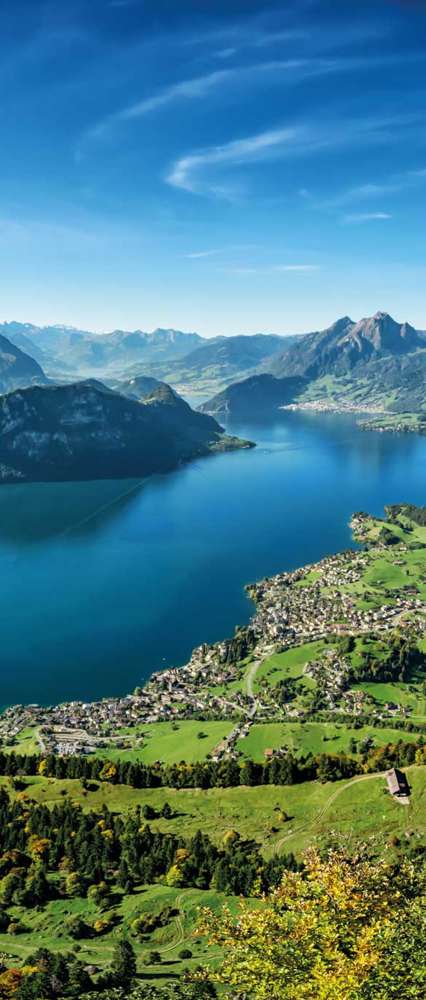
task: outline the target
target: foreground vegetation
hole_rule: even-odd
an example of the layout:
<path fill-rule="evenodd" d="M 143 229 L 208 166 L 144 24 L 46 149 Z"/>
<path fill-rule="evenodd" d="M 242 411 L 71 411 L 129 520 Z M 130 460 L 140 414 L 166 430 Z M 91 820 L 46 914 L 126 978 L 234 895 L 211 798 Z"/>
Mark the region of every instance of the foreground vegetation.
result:
<path fill-rule="evenodd" d="M 205 924 L 214 941 L 223 947 L 225 958 L 217 978 L 231 987 L 233 996 L 283 1000 L 390 1000 L 395 997 L 420 998 L 423 994 L 426 970 L 425 866 L 404 861 L 394 866 L 383 860 L 373 862 L 368 855 L 349 856 L 335 850 L 323 859 L 316 851 L 305 855 L 305 867 L 302 873 L 287 873 L 278 888 L 256 910 L 242 904 L 237 924 L 231 914 L 225 911 L 219 920 L 214 914 L 205 914 Z"/>
<path fill-rule="evenodd" d="M 351 853 L 340 847 L 323 854 L 309 850 L 299 871 L 286 870 L 276 887 L 267 894 L 239 905 L 237 919 L 235 907 L 224 907 L 219 911 L 206 906 L 199 920 L 198 933 L 207 937 L 213 950 L 218 945 L 222 958 L 208 968 L 199 966 L 192 972 L 186 971 L 180 982 L 166 987 L 150 983 L 138 971 L 135 952 L 129 936 L 118 936 L 100 976 L 95 967 L 85 965 L 80 955 L 60 955 L 40 946 L 21 966 L 11 966 L 0 974 L 0 995 L 23 1000 L 69 997 L 103 1000 L 154 1000 L 167 997 L 198 998 L 217 996 L 215 984 L 224 987 L 226 997 L 259 1000 L 384 1000 L 401 997 L 422 1000 L 426 970 L 426 928 L 425 907 L 426 869 L 423 858 L 390 860 L 384 858 L 374 859 L 365 846 Z M 136 926 L 156 919 L 151 915 L 137 917 Z M 73 916 L 75 926 L 80 918 Z"/>

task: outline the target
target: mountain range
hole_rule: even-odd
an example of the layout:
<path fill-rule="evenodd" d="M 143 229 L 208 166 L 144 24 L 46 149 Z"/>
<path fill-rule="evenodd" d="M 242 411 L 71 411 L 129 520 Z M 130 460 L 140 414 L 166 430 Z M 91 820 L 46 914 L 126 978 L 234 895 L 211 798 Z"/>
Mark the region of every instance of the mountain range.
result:
<path fill-rule="evenodd" d="M 39 363 L 47 377 L 56 381 L 67 381 L 94 377 L 114 386 L 116 381 L 140 376 L 151 377 L 173 384 L 179 393 L 199 401 L 207 399 L 214 393 L 268 362 L 276 354 L 282 354 L 296 338 L 264 334 L 246 336 L 203 338 L 197 333 L 158 328 L 152 332 L 115 330 L 110 333 L 98 334 L 86 330 L 60 325 L 40 327 L 30 323 L 13 322 L 0 324 L 0 333 L 16 347 Z M 14 387 L 8 384 L 5 389 Z"/>
<path fill-rule="evenodd" d="M 379 409 L 400 412 L 410 411 L 419 412 L 425 407 L 426 345 L 426 332 L 417 330 L 407 323 L 398 323 L 386 313 L 378 312 L 373 316 L 356 322 L 344 316 L 327 329 L 296 337 L 285 352 L 275 354 L 259 371 L 236 385 L 229 386 L 204 404 L 200 409 L 220 417 L 245 417 L 254 415 L 253 400 L 257 412 L 271 412 L 279 406 L 289 403 L 319 405 L 358 409 Z M 266 372 L 270 376 L 267 382 L 264 377 Z"/>
<path fill-rule="evenodd" d="M 75 368 L 88 369 L 88 378 L 99 377 L 109 388 L 134 401 L 143 402 L 152 395 L 197 397 L 200 411 L 221 420 L 269 415 L 279 407 L 291 405 L 327 408 L 420 413 L 425 409 L 426 332 L 416 329 L 407 322 L 398 323 L 384 311 L 356 322 L 346 315 L 322 331 L 284 337 L 266 334 L 204 339 L 196 333 L 158 329 L 152 333 L 117 331 L 100 335 L 63 326 L 37 327 L 30 324 L 6 323 L 0 328 L 10 336 L 0 335 L 0 392 L 32 386 L 76 382 Z"/>
<path fill-rule="evenodd" d="M 116 330 L 110 333 L 99 334 L 62 325 L 39 327 L 29 323 L 10 322 L 0 325 L 0 333 L 17 346 L 34 357 L 52 374 L 69 371 L 76 372 L 84 370 L 101 370 L 123 367 L 142 361 L 149 363 L 156 361 L 177 359 L 190 351 L 199 343 L 203 343 L 203 339 L 196 333 L 185 333 L 174 330 L 158 329 L 150 333 L 139 330 L 131 331 Z"/>
<path fill-rule="evenodd" d="M 64 385 L 33 386 L 0 396 L 0 482 L 50 481 L 141 477 L 170 470 L 191 459 L 211 452 L 249 446 L 247 442 L 227 437 L 213 418 L 195 411 L 167 385 L 159 385 L 139 401 L 112 390 L 94 379 L 83 382 Z"/>
<path fill-rule="evenodd" d="M 67 372 L 87 373 L 125 370 L 131 365 L 140 366 L 133 374 L 139 374 L 141 364 L 146 375 L 146 366 L 157 366 L 160 375 L 166 374 L 174 365 L 178 371 L 179 363 L 185 358 L 184 370 L 193 370 L 199 375 L 202 369 L 215 365 L 227 370 L 240 371 L 256 365 L 284 347 L 285 338 L 272 335 L 202 338 L 199 334 L 171 329 L 158 328 L 152 332 L 115 330 L 109 333 L 99 334 L 62 325 L 39 327 L 29 323 L 8 322 L 0 325 L 0 333 L 15 345 L 38 361 L 50 375 Z"/>

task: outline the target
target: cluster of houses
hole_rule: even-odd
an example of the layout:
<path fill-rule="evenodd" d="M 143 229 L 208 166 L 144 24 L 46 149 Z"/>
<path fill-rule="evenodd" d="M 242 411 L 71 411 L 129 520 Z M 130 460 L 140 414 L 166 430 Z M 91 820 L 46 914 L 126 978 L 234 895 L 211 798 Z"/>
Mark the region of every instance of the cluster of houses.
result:
<path fill-rule="evenodd" d="M 326 558 L 320 562 L 291 573 L 283 573 L 250 586 L 249 592 L 256 605 L 257 610 L 252 625 L 259 639 L 256 655 L 264 655 L 273 643 L 288 647 L 323 638 L 328 635 L 369 634 L 373 631 L 390 632 L 403 616 L 426 608 L 423 602 L 417 597 L 415 587 L 395 595 L 394 603 L 365 609 L 358 607 L 359 594 L 346 588 L 359 582 L 369 564 L 367 553 L 347 552 Z"/>

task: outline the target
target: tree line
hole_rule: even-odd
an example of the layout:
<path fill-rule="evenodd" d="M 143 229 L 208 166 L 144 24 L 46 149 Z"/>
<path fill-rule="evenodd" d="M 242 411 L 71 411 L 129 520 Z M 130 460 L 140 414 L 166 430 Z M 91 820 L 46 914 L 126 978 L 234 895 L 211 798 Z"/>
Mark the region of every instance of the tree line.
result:
<path fill-rule="evenodd" d="M 383 770 L 393 766 L 404 766 L 416 762 L 418 756 L 423 764 L 425 741 L 420 735 L 418 740 L 409 743 L 401 740 L 394 744 L 388 744 L 380 749 L 370 748 L 358 760 L 345 753 L 296 756 L 291 752 L 281 751 L 271 759 L 264 762 L 257 762 L 244 758 L 227 758 L 216 761 L 211 760 L 190 764 L 184 761 L 170 765 L 159 763 L 150 765 L 140 762 L 120 760 L 115 762 L 94 756 L 82 756 L 30 755 L 8 754 L 0 751 L 0 774 L 13 777 L 37 775 L 59 779 L 80 779 L 90 792 L 91 782 L 108 782 L 118 785 L 122 784 L 140 789 L 167 788 L 182 789 L 272 785 L 290 785 L 318 779 L 334 781 L 352 777 L 370 769 Z"/>

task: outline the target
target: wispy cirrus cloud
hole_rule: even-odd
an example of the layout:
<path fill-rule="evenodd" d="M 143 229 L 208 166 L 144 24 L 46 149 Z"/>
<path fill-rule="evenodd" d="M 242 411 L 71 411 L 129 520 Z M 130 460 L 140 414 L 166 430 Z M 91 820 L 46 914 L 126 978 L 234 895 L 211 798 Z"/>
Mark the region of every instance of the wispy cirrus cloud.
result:
<path fill-rule="evenodd" d="M 213 70 L 208 73 L 175 82 L 139 100 L 133 101 L 96 122 L 83 136 L 83 140 L 99 140 L 112 137 L 119 124 L 135 122 L 149 115 L 182 102 L 200 101 L 216 94 L 233 95 L 239 87 L 242 91 L 249 86 L 252 91 L 269 78 L 271 82 L 281 85 L 283 81 L 289 86 L 322 76 L 343 74 L 371 69 L 373 67 L 384 66 L 395 61 L 395 56 L 377 55 L 366 58 L 362 56 L 343 56 L 327 57 L 316 55 L 296 58 L 274 59 L 262 62 L 246 63 Z M 235 48 L 227 48 L 217 53 L 221 58 L 229 59 L 238 52 Z"/>
<path fill-rule="evenodd" d="M 294 156 L 311 156 L 327 149 L 335 149 L 353 146 L 359 148 L 370 145 L 394 142 L 397 127 L 405 128 L 414 124 L 414 115 L 412 121 L 402 116 L 371 116 L 366 118 L 335 120 L 323 123 L 309 122 L 267 130 L 245 138 L 234 139 L 222 145 L 210 147 L 189 153 L 176 160 L 165 178 L 167 183 L 190 193 L 204 194 L 227 198 L 233 196 L 233 187 L 226 183 L 220 183 L 212 177 L 212 173 L 227 166 L 231 168 Z M 334 204 L 338 204 L 340 199 L 334 199 Z"/>
<path fill-rule="evenodd" d="M 176 161 L 166 179 L 170 185 L 191 192 L 200 191 L 200 185 L 199 174 L 202 169 L 226 164 L 235 165 L 264 159 L 277 151 L 282 149 L 293 140 L 297 139 L 299 129 L 288 127 L 263 132 L 247 138 L 233 140 L 223 145 L 209 148 L 205 150 L 182 157 Z M 219 189 L 217 185 L 210 182 L 207 189 L 211 193 L 217 193 Z"/>
<path fill-rule="evenodd" d="M 392 219 L 391 213 L 380 211 L 374 212 L 357 212 L 344 215 L 342 221 L 348 224 L 352 223 L 357 224 L 365 223 L 373 221 L 383 221 Z"/>
<path fill-rule="evenodd" d="M 121 122 L 128 122 L 142 117 L 173 103 L 183 100 L 190 100 L 202 98 L 219 86 L 230 80 L 235 74 L 235 70 L 223 69 L 205 75 L 181 81 L 163 89 L 151 96 L 135 102 L 108 116 L 96 124 L 88 133 L 88 137 L 93 139 L 101 138 L 109 133 L 113 127 Z"/>
<path fill-rule="evenodd" d="M 212 250 L 207 250 L 187 253 L 183 255 L 187 259 L 202 259 L 214 256 L 220 254 L 224 251 L 220 249 L 210 249 Z"/>
<path fill-rule="evenodd" d="M 315 272 L 320 270 L 320 266 L 315 264 L 287 264 L 285 265 L 279 265 L 275 267 L 275 271 L 280 272 L 295 272 L 306 273 Z"/>
<path fill-rule="evenodd" d="M 265 77 L 276 77 L 280 79 L 285 76 L 289 82 L 296 82 L 308 77 L 338 72 L 351 69 L 352 60 L 313 58 L 288 58 L 235 66 L 215 70 L 209 73 L 176 82 L 142 99 L 133 102 L 103 118 L 87 131 L 85 138 L 93 140 L 105 138 L 113 134 L 114 128 L 122 123 L 135 121 L 155 112 L 175 104 L 188 101 L 198 101 L 222 90 L 230 85 L 255 87 Z M 224 50 L 230 58 L 234 50 Z"/>
<path fill-rule="evenodd" d="M 319 203 L 317 207 L 328 209 L 337 209 L 363 202 L 367 202 L 372 199 L 378 199 L 409 191 L 424 183 L 426 179 L 426 168 L 421 167 L 390 174 L 379 181 L 373 181 L 353 186 L 343 190 Z M 379 211 L 375 212 L 361 211 L 348 214 L 345 218 L 350 221 L 367 221 L 372 218 L 386 218 L 389 213 Z M 406 119 L 405 126 L 408 128 L 417 126 L 418 119 Z M 404 121 L 400 125 L 404 127 Z"/>
<path fill-rule="evenodd" d="M 290 274 L 294 273 L 305 274 L 312 274 L 321 270 L 320 264 L 304 263 L 295 263 L 293 264 L 280 264 L 267 267 L 236 265 L 224 268 L 225 272 L 229 274 L 239 275 L 243 276 L 248 275 L 263 275 Z"/>
<path fill-rule="evenodd" d="M 218 248 L 210 248 L 194 251 L 189 251 L 183 255 L 184 259 L 195 260 L 205 259 L 219 255 L 224 256 L 239 254 L 243 253 L 250 256 L 264 252 L 264 247 L 257 243 L 243 243 L 241 244 L 228 244 Z"/>

